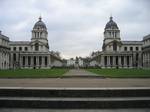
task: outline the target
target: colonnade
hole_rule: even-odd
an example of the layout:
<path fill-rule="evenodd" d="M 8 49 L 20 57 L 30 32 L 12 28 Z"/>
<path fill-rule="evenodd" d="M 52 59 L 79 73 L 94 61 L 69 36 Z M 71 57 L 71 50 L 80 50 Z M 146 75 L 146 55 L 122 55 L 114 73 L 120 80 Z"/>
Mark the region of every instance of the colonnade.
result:
<path fill-rule="evenodd" d="M 108 67 L 112 68 L 111 67 L 126 68 L 129 67 L 133 67 L 133 60 L 132 56 L 117 56 L 103 55 L 101 59 L 101 63 L 102 67 L 110 68 Z"/>
<path fill-rule="evenodd" d="M 20 66 L 24 68 L 49 68 L 50 66 L 50 55 L 46 56 L 21 56 L 20 59 Z"/>
<path fill-rule="evenodd" d="M 144 52 L 143 55 L 143 67 L 148 68 L 150 67 L 150 52 Z"/>

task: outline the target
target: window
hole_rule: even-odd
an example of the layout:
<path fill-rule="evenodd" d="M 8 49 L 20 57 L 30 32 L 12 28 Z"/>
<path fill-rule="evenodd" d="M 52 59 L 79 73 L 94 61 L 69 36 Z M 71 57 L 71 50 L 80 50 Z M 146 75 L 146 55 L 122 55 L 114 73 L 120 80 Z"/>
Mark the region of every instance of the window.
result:
<path fill-rule="evenodd" d="M 13 54 L 13 60 L 16 61 L 16 54 Z"/>
<path fill-rule="evenodd" d="M 130 47 L 130 51 L 133 51 L 133 47 Z"/>
<path fill-rule="evenodd" d="M 16 47 L 13 47 L 13 50 L 16 51 Z"/>
<path fill-rule="evenodd" d="M 37 42 L 35 45 L 35 51 L 39 51 L 39 44 Z"/>
<path fill-rule="evenodd" d="M 23 56 L 23 66 L 25 66 L 25 56 Z"/>
<path fill-rule="evenodd" d="M 127 51 L 127 47 L 124 47 L 124 51 Z"/>
<path fill-rule="evenodd" d="M 38 39 L 40 37 L 40 33 L 38 31 Z"/>
<path fill-rule="evenodd" d="M 113 51 L 117 51 L 117 42 L 114 42 L 113 45 Z"/>
<path fill-rule="evenodd" d="M 29 55 L 28 60 L 28 64 L 30 67 L 31 63 L 31 57 Z"/>
<path fill-rule="evenodd" d="M 19 47 L 19 51 L 22 51 L 22 47 Z"/>
<path fill-rule="evenodd" d="M 117 33 L 115 31 L 115 37 L 117 37 Z"/>
<path fill-rule="evenodd" d="M 111 36 L 111 32 L 109 32 L 110 37 Z"/>
<path fill-rule="evenodd" d="M 35 39 L 37 36 L 36 35 L 36 31 L 34 34 L 35 34 Z"/>
<path fill-rule="evenodd" d="M 39 65 L 42 65 L 42 58 L 43 57 L 39 56 Z"/>
<path fill-rule="evenodd" d="M 48 63 L 47 62 L 47 57 L 45 57 L 45 65 L 46 67 Z"/>
<path fill-rule="evenodd" d="M 28 49 L 28 47 L 25 47 L 25 51 L 29 50 Z"/>
<path fill-rule="evenodd" d="M 42 36 L 42 32 L 40 32 L 40 39 Z"/>
<path fill-rule="evenodd" d="M 136 51 L 140 50 L 139 49 L 139 47 L 136 47 Z"/>

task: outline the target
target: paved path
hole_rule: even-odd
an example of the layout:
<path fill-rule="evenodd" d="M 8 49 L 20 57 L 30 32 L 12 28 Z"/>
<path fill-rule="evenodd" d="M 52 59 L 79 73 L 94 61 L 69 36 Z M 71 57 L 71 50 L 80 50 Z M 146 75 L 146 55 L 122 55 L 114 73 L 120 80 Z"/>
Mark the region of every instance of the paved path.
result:
<path fill-rule="evenodd" d="M 73 69 L 75 70 L 71 70 L 67 73 L 63 75 L 71 77 L 69 78 L 41 78 L 33 79 L 35 78 L 13 79 L 0 79 L 0 87 L 42 87 L 59 88 L 81 88 L 79 87 L 86 88 L 97 88 L 101 87 L 105 88 L 116 87 L 150 87 L 150 78 L 114 78 L 100 78 L 96 76 L 96 74 L 88 72 L 89 71 L 81 70 L 77 70 Z M 83 76 L 82 77 L 82 78 L 79 77 Z M 93 76 L 95 77 L 92 77 Z"/>
<path fill-rule="evenodd" d="M 85 77 L 94 76 L 98 76 L 98 75 L 87 71 L 83 69 L 71 69 L 73 70 L 68 70 L 70 71 L 63 75 L 66 76 L 70 76 L 77 77 L 75 76 L 80 77 Z"/>
<path fill-rule="evenodd" d="M 84 109 L 86 110 L 82 109 L 60 109 L 62 110 L 56 109 L 0 109 L 0 112 L 86 112 L 84 111 L 89 112 L 150 112 L 150 109 L 146 108 L 148 109 L 143 108 L 145 109 Z"/>
<path fill-rule="evenodd" d="M 0 87 L 48 87 L 65 88 L 69 87 L 73 88 L 73 87 L 77 88 L 79 87 L 88 88 L 93 87 L 91 88 L 106 87 L 104 88 L 111 87 L 150 87 L 150 78 L 146 79 L 122 79 L 114 78 L 112 79 L 108 78 L 104 79 L 98 78 L 48 78 L 42 79 L 42 78 L 40 79 L 0 79 Z"/>

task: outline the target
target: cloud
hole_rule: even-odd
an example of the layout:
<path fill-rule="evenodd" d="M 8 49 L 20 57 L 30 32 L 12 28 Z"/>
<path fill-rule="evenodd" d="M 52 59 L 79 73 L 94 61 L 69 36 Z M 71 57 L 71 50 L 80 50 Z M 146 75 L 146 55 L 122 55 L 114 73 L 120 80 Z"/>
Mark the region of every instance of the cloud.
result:
<path fill-rule="evenodd" d="M 39 15 L 42 15 L 44 21 L 47 26 L 49 35 L 48 39 L 49 39 L 50 50 L 60 51 L 63 57 L 68 58 L 78 56 L 88 56 L 92 51 L 101 50 L 102 45 L 103 41 L 103 33 L 105 25 L 109 20 L 110 13 L 114 16 L 114 20 L 118 25 L 120 29 L 121 33 L 121 40 L 142 40 L 142 37 L 150 33 L 149 31 L 150 21 L 149 23 L 150 17 L 149 10 L 150 0 L 41 0 L 1 0 L 0 3 L 1 4 L 0 11 L 1 18 L 0 19 L 0 30 L 12 40 L 31 40 L 31 31 L 35 23 L 38 19 Z"/>

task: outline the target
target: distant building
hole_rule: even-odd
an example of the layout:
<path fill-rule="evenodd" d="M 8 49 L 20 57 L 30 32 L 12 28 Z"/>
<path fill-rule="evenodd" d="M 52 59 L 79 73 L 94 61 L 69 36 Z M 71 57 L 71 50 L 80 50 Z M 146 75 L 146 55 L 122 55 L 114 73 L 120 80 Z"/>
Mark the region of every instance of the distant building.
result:
<path fill-rule="evenodd" d="M 79 57 L 76 57 L 76 59 L 71 58 L 67 60 L 67 66 L 69 67 L 73 67 L 77 68 L 80 67 L 84 67 L 84 62 L 83 58 Z"/>
<path fill-rule="evenodd" d="M 33 69 L 46 68 L 50 68 L 54 66 L 57 67 L 61 67 L 62 65 L 62 61 L 60 57 L 58 52 L 50 51 L 49 50 L 48 38 L 48 34 L 46 26 L 41 17 L 40 17 L 38 21 L 35 24 L 32 31 L 32 36 L 31 41 L 9 41 L 9 38 L 5 36 L 1 35 L 0 36 L 1 53 L 2 53 L 0 61 L 5 61 L 0 63 L 2 63 L 2 68 L 29 68 Z M 10 51 L 9 49 L 10 46 Z M 9 67 L 7 66 L 10 65 Z M 5 52 L 4 50 L 5 48 Z M 10 60 L 9 58 L 10 56 Z"/>
<path fill-rule="evenodd" d="M 150 68 L 150 35 L 145 36 L 142 41 L 122 41 L 120 35 L 120 30 L 116 22 L 114 22 L 112 17 L 111 16 L 109 21 L 106 25 L 104 29 L 104 38 L 103 42 L 102 51 L 93 52 L 91 56 L 86 58 L 76 57 L 76 59 L 62 60 L 59 52 L 51 51 L 49 51 L 48 36 L 47 28 L 41 17 L 40 17 L 38 21 L 35 24 L 32 30 L 32 36 L 31 41 L 9 41 L 9 37 L 2 35 L 1 30 L 0 33 L 0 69 L 5 69 L 14 68 L 12 69 L 21 68 L 36 69 L 43 68 L 60 67 L 64 66 L 71 67 L 91 67 L 112 68 Z"/>
<path fill-rule="evenodd" d="M 75 65 L 75 59 L 71 58 L 67 60 L 67 66 L 70 67 L 74 67 Z"/>
<path fill-rule="evenodd" d="M 149 57 L 150 49 L 149 51 L 150 44 L 150 40 L 149 36 L 144 37 L 143 41 L 122 41 L 120 35 L 120 31 L 118 25 L 114 22 L 112 17 L 111 16 L 109 21 L 106 25 L 104 31 L 104 38 L 103 42 L 102 51 L 97 52 L 93 54 L 90 62 L 90 66 L 98 66 L 104 68 L 142 68 L 142 67 L 144 63 L 144 67 L 150 67 L 149 61 Z M 144 57 L 144 58 L 142 62 L 142 57 Z M 143 43 L 144 41 L 144 45 Z"/>
<path fill-rule="evenodd" d="M 1 33 L 1 30 L 0 33 L 0 69 L 9 69 L 10 65 L 10 51 L 9 42 L 9 38 Z"/>
<path fill-rule="evenodd" d="M 142 49 L 143 55 L 143 67 L 146 68 L 150 68 L 150 35 L 148 35 L 144 37 L 143 40 L 143 51 Z"/>

